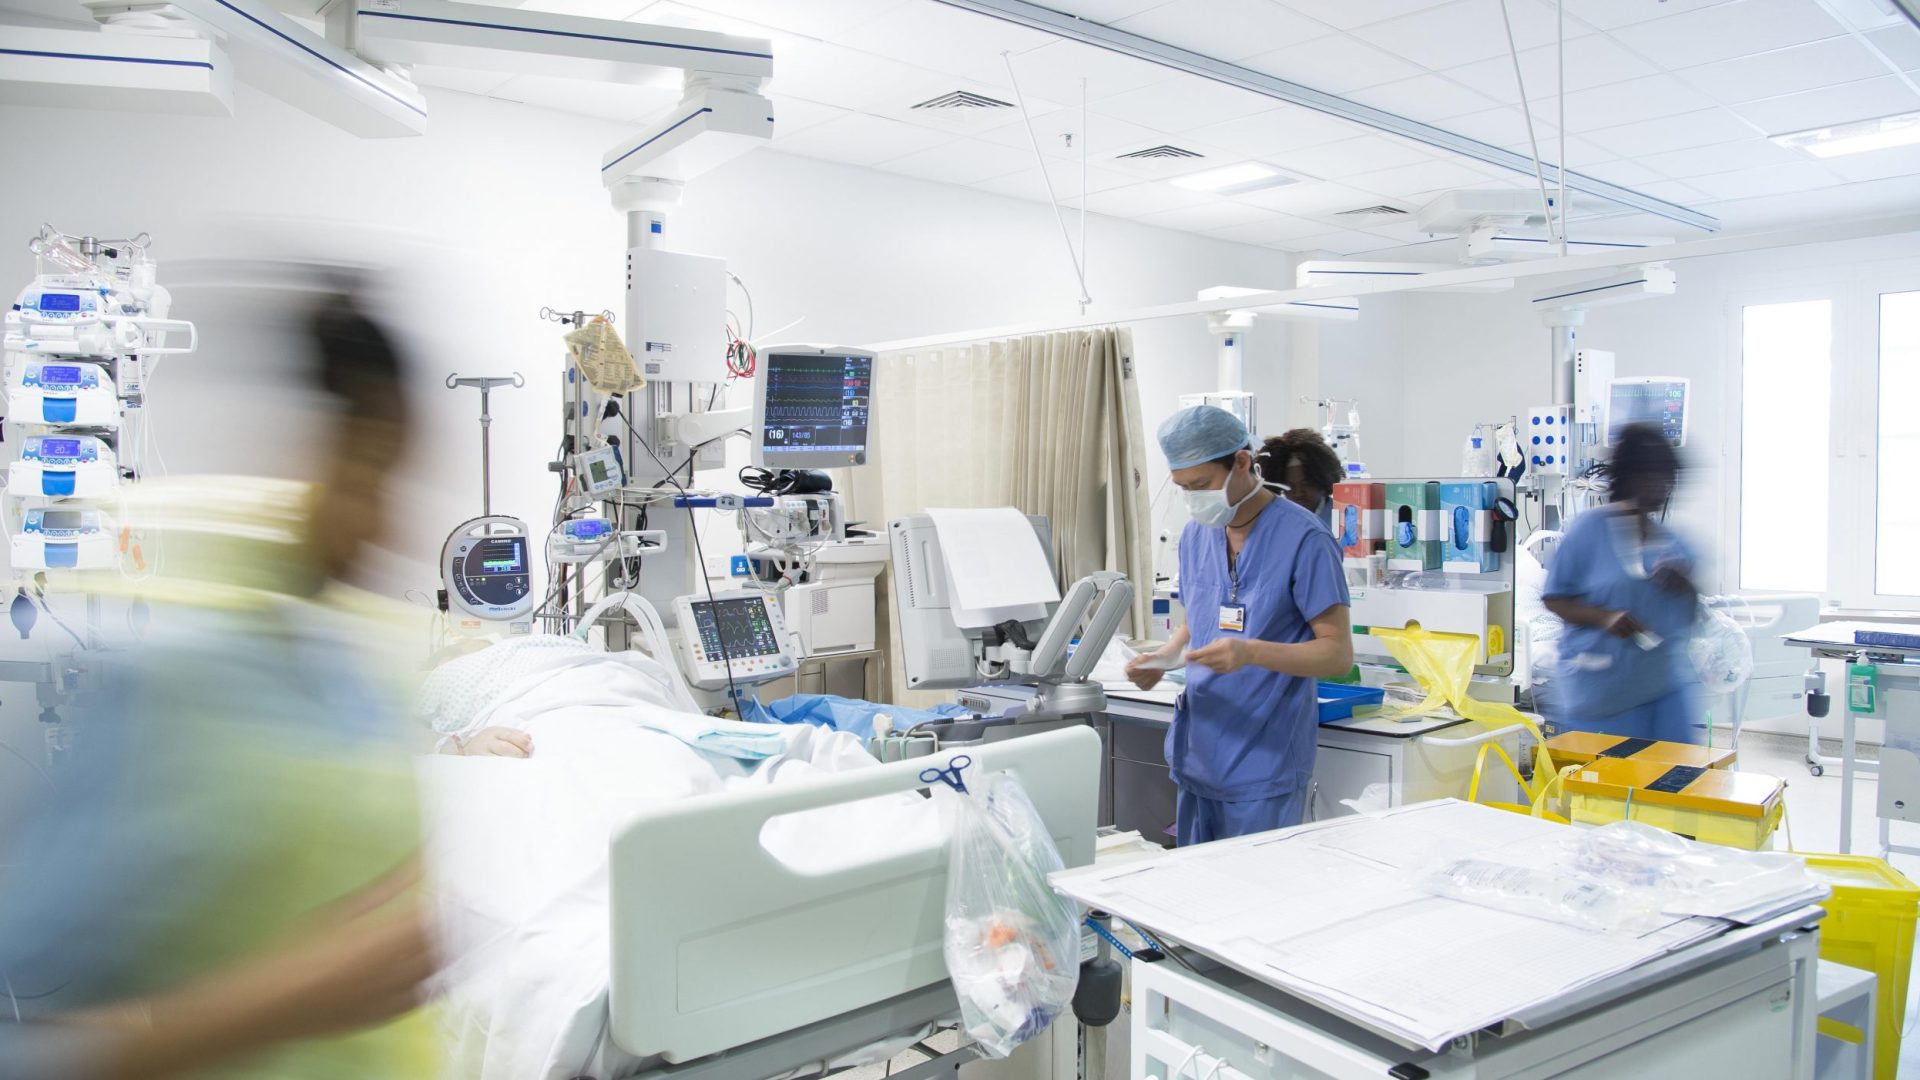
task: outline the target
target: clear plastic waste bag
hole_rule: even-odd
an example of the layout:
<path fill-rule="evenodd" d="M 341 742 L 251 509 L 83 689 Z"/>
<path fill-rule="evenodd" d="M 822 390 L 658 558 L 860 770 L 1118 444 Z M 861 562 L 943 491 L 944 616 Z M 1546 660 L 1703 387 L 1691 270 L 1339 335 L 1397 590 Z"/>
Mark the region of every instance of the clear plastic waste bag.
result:
<path fill-rule="evenodd" d="M 1079 916 L 1073 903 L 1053 891 L 1047 876 L 1065 867 L 1039 815 L 1018 781 L 1004 772 L 980 779 L 964 794 L 939 787 L 951 822 L 944 953 L 967 1032 L 988 1056 L 1000 1058 L 1043 1031 L 1071 1006 L 1079 975 Z"/>

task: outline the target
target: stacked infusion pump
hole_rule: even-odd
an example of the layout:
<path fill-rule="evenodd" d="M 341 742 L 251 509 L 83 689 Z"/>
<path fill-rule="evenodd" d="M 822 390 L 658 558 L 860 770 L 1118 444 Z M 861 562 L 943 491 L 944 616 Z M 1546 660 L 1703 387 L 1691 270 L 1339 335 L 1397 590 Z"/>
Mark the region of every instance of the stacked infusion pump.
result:
<path fill-rule="evenodd" d="M 123 565 L 123 559 L 142 560 L 137 544 L 124 541 L 108 510 L 123 479 L 140 475 L 146 381 L 157 356 L 193 351 L 197 338 L 192 323 L 168 318 L 171 297 L 158 283 L 146 233 L 127 241 L 68 236 L 47 227 L 28 245 L 37 258 L 36 279 L 20 293 L 5 320 L 6 420 L 25 433 L 7 475 L 12 566 L 16 574 L 63 569 L 144 568 Z"/>

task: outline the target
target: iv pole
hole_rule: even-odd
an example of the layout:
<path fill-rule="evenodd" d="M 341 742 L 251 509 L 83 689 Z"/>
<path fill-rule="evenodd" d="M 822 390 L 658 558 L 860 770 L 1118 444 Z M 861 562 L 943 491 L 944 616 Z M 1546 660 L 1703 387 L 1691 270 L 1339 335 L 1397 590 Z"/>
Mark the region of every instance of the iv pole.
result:
<path fill-rule="evenodd" d="M 517 388 L 524 386 L 524 378 L 516 372 L 509 376 L 459 377 L 457 373 L 448 377 L 446 381 L 447 388 L 454 389 L 465 387 L 477 388 L 480 392 L 481 455 L 483 494 L 483 517 L 491 517 L 490 442 L 490 393 L 493 388 L 508 385 Z"/>

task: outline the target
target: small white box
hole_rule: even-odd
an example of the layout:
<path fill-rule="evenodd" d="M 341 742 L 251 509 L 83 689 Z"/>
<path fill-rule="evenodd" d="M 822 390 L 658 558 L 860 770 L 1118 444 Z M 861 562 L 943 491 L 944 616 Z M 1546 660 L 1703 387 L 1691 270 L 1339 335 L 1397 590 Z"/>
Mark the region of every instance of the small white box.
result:
<path fill-rule="evenodd" d="M 1537 475 L 1563 475 L 1567 472 L 1568 454 L 1576 448 L 1573 439 L 1573 407 L 1565 405 L 1555 406 L 1538 406 L 1530 408 L 1527 424 L 1519 435 L 1522 450 L 1526 457 L 1528 471 Z"/>
<path fill-rule="evenodd" d="M 628 251 L 628 285 L 625 323 L 617 328 L 647 381 L 720 383 L 726 379 L 724 327 L 726 317 L 725 261 L 717 258 L 639 247 Z"/>

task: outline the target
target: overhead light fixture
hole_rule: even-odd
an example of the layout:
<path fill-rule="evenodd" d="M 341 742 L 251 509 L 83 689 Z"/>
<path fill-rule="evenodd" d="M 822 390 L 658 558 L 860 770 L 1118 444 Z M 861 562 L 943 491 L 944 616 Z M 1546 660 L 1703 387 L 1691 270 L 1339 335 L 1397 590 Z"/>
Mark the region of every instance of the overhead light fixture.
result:
<path fill-rule="evenodd" d="M 1911 112 L 1850 123 L 1771 137 L 1780 146 L 1802 150 L 1821 159 L 1891 148 L 1920 144 L 1920 112 Z"/>
<path fill-rule="evenodd" d="M 1297 182 L 1297 178 L 1266 166 L 1251 162 L 1237 164 L 1185 175 L 1171 179 L 1169 183 L 1185 189 L 1221 195 L 1236 195 Z"/>

